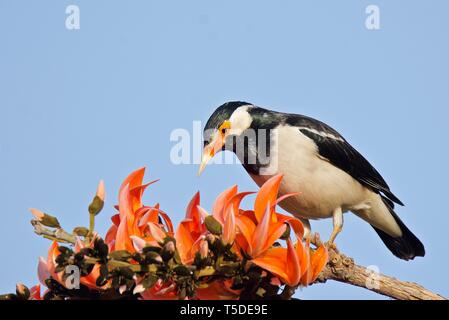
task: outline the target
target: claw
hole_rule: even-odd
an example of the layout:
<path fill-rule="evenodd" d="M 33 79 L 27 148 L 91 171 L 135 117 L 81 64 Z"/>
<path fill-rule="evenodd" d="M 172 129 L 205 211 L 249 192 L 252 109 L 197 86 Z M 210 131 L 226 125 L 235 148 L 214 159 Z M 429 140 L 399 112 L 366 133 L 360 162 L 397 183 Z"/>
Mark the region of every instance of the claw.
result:
<path fill-rule="evenodd" d="M 325 243 L 325 246 L 329 249 L 327 250 L 332 250 L 338 253 L 339 253 L 339 251 L 336 244 L 335 243 L 335 242 L 329 240 L 329 241 Z"/>

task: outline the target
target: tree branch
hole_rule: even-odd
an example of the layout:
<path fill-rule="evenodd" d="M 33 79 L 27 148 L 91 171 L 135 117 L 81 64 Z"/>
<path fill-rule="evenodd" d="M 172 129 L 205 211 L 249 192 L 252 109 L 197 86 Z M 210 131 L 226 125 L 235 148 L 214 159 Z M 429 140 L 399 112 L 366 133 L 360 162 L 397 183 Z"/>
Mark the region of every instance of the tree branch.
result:
<path fill-rule="evenodd" d="M 362 266 L 355 264 L 353 259 L 331 248 L 329 250 L 329 262 L 318 278 L 316 282 L 324 283 L 328 280 L 333 280 L 344 283 L 364 288 L 382 295 L 401 300 L 448 300 L 444 297 L 430 291 L 418 284 L 399 280 L 395 278 L 374 272 Z"/>
<path fill-rule="evenodd" d="M 76 240 L 76 236 L 67 232 L 63 229 L 61 228 L 57 228 L 55 229 L 46 227 L 41 223 L 37 220 L 33 219 L 31 223 L 34 228 L 34 232 L 38 235 L 43 236 L 43 237 L 48 239 L 53 240 L 60 242 L 74 244 Z"/>

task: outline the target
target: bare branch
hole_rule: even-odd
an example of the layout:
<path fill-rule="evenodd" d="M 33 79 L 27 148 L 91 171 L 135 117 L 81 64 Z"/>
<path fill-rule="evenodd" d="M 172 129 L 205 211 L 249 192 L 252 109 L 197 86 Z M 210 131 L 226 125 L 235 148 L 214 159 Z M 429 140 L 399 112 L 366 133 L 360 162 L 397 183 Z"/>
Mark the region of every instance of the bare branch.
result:
<path fill-rule="evenodd" d="M 401 300 L 448 300 L 444 297 L 430 291 L 418 284 L 399 280 L 395 278 L 378 273 L 373 275 L 372 271 L 362 266 L 355 264 L 353 259 L 330 248 L 329 253 L 329 262 L 318 278 L 316 282 L 325 282 L 328 280 L 333 280 L 352 285 L 364 288 L 382 295 Z"/>
<path fill-rule="evenodd" d="M 34 228 L 34 232 L 38 235 L 42 236 L 47 239 L 54 240 L 59 242 L 68 243 L 74 244 L 76 240 L 75 235 L 69 233 L 64 230 L 65 229 L 59 228 L 55 228 L 57 229 L 45 227 L 44 225 L 37 220 L 34 219 L 30 221 Z"/>

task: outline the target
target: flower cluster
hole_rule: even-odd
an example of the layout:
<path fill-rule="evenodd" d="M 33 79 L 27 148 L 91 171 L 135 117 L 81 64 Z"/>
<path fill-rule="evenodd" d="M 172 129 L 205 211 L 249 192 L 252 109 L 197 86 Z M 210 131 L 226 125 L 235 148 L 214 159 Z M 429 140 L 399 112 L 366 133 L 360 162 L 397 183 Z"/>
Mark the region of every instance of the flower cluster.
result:
<path fill-rule="evenodd" d="M 282 175 L 273 176 L 263 185 L 255 196 L 254 206 L 252 210 L 241 209 L 241 201 L 253 192 L 239 192 L 237 186 L 227 189 L 217 197 L 211 211 L 200 206 L 200 194 L 196 193 L 188 205 L 185 217 L 175 230 L 169 217 L 157 204 L 150 206 L 142 204 L 142 196 L 146 188 L 154 182 L 143 184 L 145 169 L 142 168 L 130 174 L 121 185 L 116 214 L 111 217 L 112 224 L 103 240 L 94 230 L 94 217 L 102 210 L 104 202 L 104 184 L 100 183 L 97 194 L 89 207 L 90 228 L 76 227 L 71 234 L 62 229 L 57 219 L 36 209 L 31 209 L 34 216 L 32 223 L 37 233 L 53 240 L 46 259 L 40 257 L 38 269 L 39 281 L 47 289 L 42 294 L 40 284 L 30 289 L 21 284 L 16 287 L 16 293 L 2 296 L 11 299 L 78 299 L 82 298 L 125 299 L 272 299 L 281 297 L 280 289 L 284 286 L 289 287 L 306 286 L 315 280 L 327 262 L 327 249 L 323 246 L 312 249 L 308 241 L 303 241 L 304 228 L 299 220 L 276 211 L 277 204 L 290 195 L 277 198 Z M 79 286 L 72 272 L 66 270 L 78 270 Z"/>

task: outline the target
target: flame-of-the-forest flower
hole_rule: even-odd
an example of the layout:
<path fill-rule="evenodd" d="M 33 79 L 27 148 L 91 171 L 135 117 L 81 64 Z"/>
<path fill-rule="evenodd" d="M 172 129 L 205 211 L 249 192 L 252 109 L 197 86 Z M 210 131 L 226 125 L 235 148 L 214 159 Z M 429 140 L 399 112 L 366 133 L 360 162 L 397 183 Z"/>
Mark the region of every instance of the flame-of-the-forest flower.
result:
<path fill-rule="evenodd" d="M 99 263 L 95 263 L 91 271 L 88 275 L 80 277 L 80 283 L 90 288 L 94 289 L 105 288 L 109 286 L 106 284 L 102 286 L 98 286 L 96 282 L 96 281 L 100 275 L 100 265 Z M 88 240 L 88 242 L 83 241 L 78 237 L 76 238 L 76 242 L 74 248 L 74 252 L 77 253 L 81 251 L 82 249 L 87 248 L 93 248 L 94 246 L 94 241 L 99 236 L 95 233 L 93 238 Z"/>
<path fill-rule="evenodd" d="M 212 206 L 210 213 L 200 205 L 200 192 L 196 193 L 187 206 L 185 216 L 175 230 L 169 217 L 160 207 L 158 203 L 150 206 L 142 204 L 142 196 L 147 187 L 156 181 L 143 184 L 145 169 L 141 168 L 131 173 L 123 182 L 119 190 L 117 212 L 111 217 L 112 223 L 103 241 L 92 229 L 82 237 L 74 233 L 73 257 L 54 240 L 45 259 L 39 258 L 38 274 L 41 285 L 47 286 L 49 277 L 64 287 L 66 281 L 59 261 L 73 261 L 84 255 L 102 251 L 104 256 L 89 259 L 90 268 L 80 277 L 80 283 L 91 290 L 100 291 L 115 288 L 118 295 L 131 294 L 142 299 L 238 299 L 244 292 L 242 284 L 246 271 L 255 270 L 273 287 L 307 285 L 315 280 L 327 262 L 328 256 L 326 247 L 311 248 L 309 242 L 303 240 L 304 229 L 302 223 L 296 218 L 276 212 L 277 204 L 292 194 L 277 197 L 283 175 L 276 175 L 267 180 L 256 194 L 253 208 L 249 210 L 241 209 L 242 200 L 254 192 L 239 192 L 237 186 L 233 186 L 219 194 Z M 36 221 L 60 229 L 57 219 L 36 209 L 31 209 Z M 50 289 L 41 296 L 40 285 L 27 289 L 19 285 L 17 290 L 35 300 L 42 299 Z M 104 202 L 104 184 L 101 180 L 95 196 Z M 111 258 L 116 256 L 120 260 L 115 262 L 119 269 L 114 269 Z M 116 279 L 106 273 L 115 271 Z M 141 269 L 142 262 L 147 264 Z"/>
<path fill-rule="evenodd" d="M 119 191 L 119 203 L 117 207 L 119 212 L 111 218 L 113 224 L 107 233 L 105 240 L 111 251 L 116 250 L 127 250 L 132 253 L 136 251 L 133 244 L 132 236 L 141 238 L 147 243 L 155 245 L 160 240 L 161 232 L 169 235 L 173 235 L 173 226 L 169 216 L 159 209 L 159 203 L 152 206 L 144 206 L 142 203 L 142 195 L 146 188 L 157 180 L 143 185 L 143 180 L 145 168 L 141 168 L 128 176 L 122 184 Z M 164 225 L 159 222 L 164 220 Z"/>
<path fill-rule="evenodd" d="M 46 285 L 46 280 L 50 278 L 54 279 L 60 284 L 65 287 L 67 282 L 64 279 L 64 274 L 65 270 L 58 270 L 57 265 L 57 258 L 61 253 L 58 247 L 58 243 L 54 240 L 50 247 L 48 253 L 47 260 L 40 256 L 38 266 L 38 277 L 42 285 Z M 106 285 L 102 286 L 97 286 L 96 281 L 100 274 L 100 264 L 96 263 L 93 267 L 89 274 L 80 277 L 80 283 L 92 289 L 97 289 L 106 288 Z M 74 252 L 76 253 L 80 252 L 84 248 L 93 248 L 94 238 L 98 236 L 95 234 L 93 239 L 89 240 L 88 244 L 77 237 L 76 242 L 74 246 Z"/>
<path fill-rule="evenodd" d="M 181 260 L 185 264 L 189 264 L 193 262 L 195 255 L 200 249 L 200 244 L 203 239 L 202 237 L 207 231 L 204 221 L 205 215 L 204 211 L 199 207 L 200 201 L 200 195 L 198 191 L 187 206 L 185 218 L 180 223 L 175 234 L 176 244 Z"/>
<path fill-rule="evenodd" d="M 314 253 L 310 254 L 310 249 L 308 245 L 304 248 L 302 240 L 304 230 L 301 222 L 297 219 L 280 214 L 275 211 L 275 205 L 286 197 L 277 198 L 278 192 L 283 175 L 276 175 L 268 180 L 261 188 L 257 195 L 254 207 L 254 211 L 247 211 L 238 217 L 237 224 L 239 228 L 240 234 L 237 240 L 240 247 L 252 258 L 251 262 L 276 275 L 289 285 L 294 286 L 299 284 L 306 285 L 314 281 L 317 275 L 313 270 L 321 270 L 327 262 L 327 250 L 323 245 Z M 281 247 L 273 247 L 273 245 L 285 232 L 288 226 L 293 229 L 297 240 L 295 246 L 290 238 L 287 239 L 287 248 Z"/>

